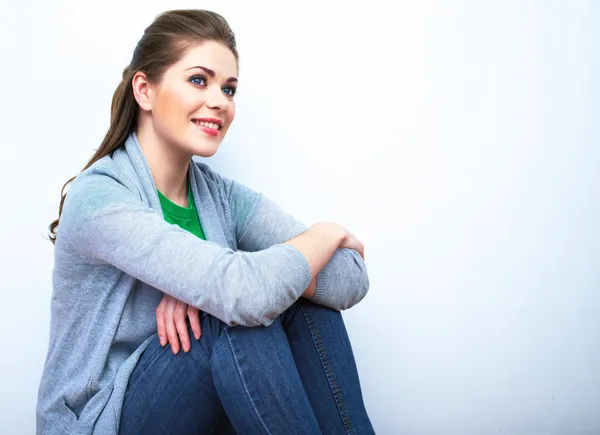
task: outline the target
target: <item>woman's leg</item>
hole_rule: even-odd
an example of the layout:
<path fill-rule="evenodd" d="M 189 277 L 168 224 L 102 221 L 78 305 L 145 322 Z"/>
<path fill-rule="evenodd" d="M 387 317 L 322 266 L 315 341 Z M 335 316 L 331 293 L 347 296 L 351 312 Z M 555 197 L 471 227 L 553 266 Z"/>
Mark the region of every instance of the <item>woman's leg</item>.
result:
<path fill-rule="evenodd" d="M 300 377 L 323 434 L 373 434 L 374 431 L 364 406 L 358 374 L 351 346 L 341 313 L 305 300 L 301 299 L 282 315 L 282 321 Z"/>
<path fill-rule="evenodd" d="M 214 317 L 203 313 L 201 317 L 202 335 L 199 342 L 192 341 L 191 351 L 173 355 L 169 346 L 161 347 L 156 337 L 143 354 L 130 379 L 126 394 L 121 418 L 120 433 L 127 434 L 212 434 L 231 434 L 233 425 L 239 434 L 321 434 L 320 429 L 301 382 L 279 316 L 270 327 L 245 328 L 241 327 L 230 328 Z M 223 412 L 224 406 L 228 415 Z"/>
<path fill-rule="evenodd" d="M 225 418 L 223 409 L 212 379 L 210 356 L 215 341 L 219 338 L 223 327 L 221 322 L 210 316 L 203 316 L 201 321 L 203 333 L 199 342 L 192 339 L 190 352 L 186 353 L 180 351 L 177 355 L 172 354 L 170 346 L 160 347 L 158 336 L 154 338 L 142 355 L 129 381 L 123 405 L 119 430 L 121 434 L 133 435 L 138 434 L 212 434 L 221 419 Z M 220 426 L 225 426 L 226 422 L 221 421 Z M 189 329 L 190 338 L 194 333 Z"/>
<path fill-rule="evenodd" d="M 226 413 L 238 434 L 299 434 L 303 435 L 322 434 L 301 381 L 282 323 L 282 315 L 267 327 L 225 327 L 213 350 L 212 361 L 213 380 Z"/>
<path fill-rule="evenodd" d="M 228 327 L 214 317 L 202 313 L 202 337 L 199 343 L 193 343 L 190 352 L 173 355 L 168 347 L 162 348 L 155 339 L 142 356 L 129 382 L 121 419 L 121 433 L 212 433 L 216 426 L 216 433 L 231 433 L 230 419 L 238 433 L 301 434 L 374 433 L 364 407 L 352 351 L 340 313 L 301 299 L 268 327 Z M 229 419 L 223 413 L 222 406 L 226 409 Z"/>

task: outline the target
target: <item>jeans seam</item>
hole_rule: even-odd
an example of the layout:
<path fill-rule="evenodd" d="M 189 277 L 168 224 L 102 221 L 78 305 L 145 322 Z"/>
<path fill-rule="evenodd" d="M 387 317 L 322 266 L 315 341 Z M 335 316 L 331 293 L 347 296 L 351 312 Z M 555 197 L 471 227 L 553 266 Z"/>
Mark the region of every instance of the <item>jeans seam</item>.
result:
<path fill-rule="evenodd" d="M 230 347 L 238 374 L 241 382 L 254 411 L 264 429 L 265 429 L 266 433 L 270 435 L 270 433 L 265 423 L 258 410 L 252 397 L 242 374 L 241 368 L 230 337 L 228 333 L 228 328 L 224 328 L 223 332 L 226 336 Z"/>
<path fill-rule="evenodd" d="M 348 435 L 352 435 L 356 434 L 349 413 L 342 396 L 342 392 L 340 388 L 327 353 L 321 336 L 317 328 L 316 323 L 306 307 L 306 304 L 300 304 L 300 307 L 305 318 L 312 338 L 314 343 L 327 379 L 341 418 Z"/>

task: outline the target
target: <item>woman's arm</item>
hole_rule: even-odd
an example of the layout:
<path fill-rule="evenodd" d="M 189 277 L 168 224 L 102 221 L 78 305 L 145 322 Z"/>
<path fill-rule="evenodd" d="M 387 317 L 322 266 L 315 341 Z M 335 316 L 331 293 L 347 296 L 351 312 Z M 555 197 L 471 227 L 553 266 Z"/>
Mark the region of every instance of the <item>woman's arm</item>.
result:
<path fill-rule="evenodd" d="M 340 233 L 334 234 L 318 225 L 310 229 L 301 238 L 288 244 L 280 243 L 258 252 L 237 252 L 197 237 L 165 221 L 160 213 L 146 206 L 118 180 L 118 176 L 105 168 L 92 168 L 79 176 L 70 188 L 66 198 L 58 234 L 59 240 L 77 252 L 87 262 L 107 263 L 179 300 L 209 313 L 229 324 L 238 324 L 248 326 L 267 325 L 300 297 L 319 270 L 328 254 L 339 241 Z"/>
<path fill-rule="evenodd" d="M 198 163 L 216 183 L 220 183 L 230 205 L 233 218 L 236 226 L 235 230 L 239 248 L 245 251 L 256 252 L 284 242 L 306 231 L 306 226 L 282 210 L 279 206 L 262 195 L 241 184 L 221 176 L 212 171 L 205 165 Z M 312 300 L 317 303 L 339 310 L 350 308 L 363 299 L 369 289 L 369 281 L 366 266 L 360 254 L 354 249 L 341 248 L 335 250 L 331 258 L 316 277 L 316 286 Z"/>

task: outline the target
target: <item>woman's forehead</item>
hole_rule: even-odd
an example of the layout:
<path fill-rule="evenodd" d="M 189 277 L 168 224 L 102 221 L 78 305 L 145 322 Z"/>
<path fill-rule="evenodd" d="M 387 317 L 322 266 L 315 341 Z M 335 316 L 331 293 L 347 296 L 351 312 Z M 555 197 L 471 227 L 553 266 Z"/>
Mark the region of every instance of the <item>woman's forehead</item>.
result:
<path fill-rule="evenodd" d="M 237 78 L 238 68 L 237 61 L 231 50 L 222 44 L 214 41 L 207 41 L 202 43 L 193 45 L 186 50 L 180 61 L 173 65 L 176 69 L 187 72 L 192 70 L 197 67 L 202 67 L 215 73 L 215 76 L 226 79 L 232 77 Z"/>

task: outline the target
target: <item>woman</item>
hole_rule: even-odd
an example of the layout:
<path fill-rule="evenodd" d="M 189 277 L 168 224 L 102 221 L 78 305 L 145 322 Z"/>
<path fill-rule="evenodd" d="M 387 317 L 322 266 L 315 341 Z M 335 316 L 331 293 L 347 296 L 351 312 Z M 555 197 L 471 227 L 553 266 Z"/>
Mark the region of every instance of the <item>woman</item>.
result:
<path fill-rule="evenodd" d="M 110 127 L 100 148 L 62 196 L 59 217 L 50 227 L 50 236 L 55 245 L 50 343 L 39 392 L 37 412 L 38 433 L 130 434 L 291 433 L 304 434 L 373 433 L 364 408 L 357 371 L 340 311 L 362 300 L 369 287 L 361 242 L 338 224 L 323 222 L 306 229 L 268 199 L 192 160 L 192 156 L 213 156 L 234 118 L 238 60 L 234 36 L 224 18 L 212 12 L 191 10 L 163 12 L 145 31 L 113 97 Z"/>

